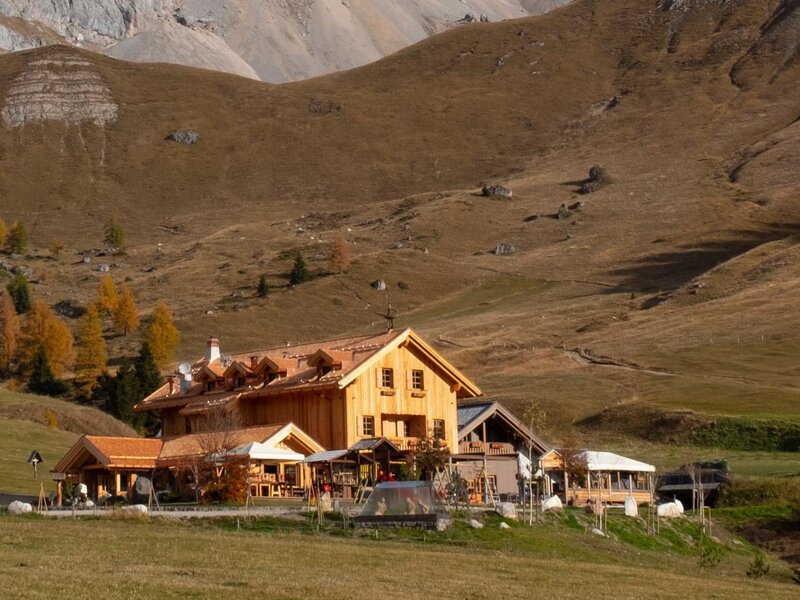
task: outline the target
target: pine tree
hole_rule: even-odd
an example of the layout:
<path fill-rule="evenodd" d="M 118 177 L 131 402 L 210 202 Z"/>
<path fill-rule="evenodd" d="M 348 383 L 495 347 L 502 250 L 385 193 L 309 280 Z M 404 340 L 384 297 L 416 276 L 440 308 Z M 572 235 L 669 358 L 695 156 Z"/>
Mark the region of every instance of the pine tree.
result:
<path fill-rule="evenodd" d="M 6 238 L 6 247 L 9 253 L 14 254 L 23 254 L 27 250 L 28 242 L 28 235 L 24 224 L 14 221 Z"/>
<path fill-rule="evenodd" d="M 308 270 L 307 266 L 302 256 L 298 254 L 295 259 L 292 269 L 290 273 L 289 281 L 291 285 L 297 285 L 311 280 L 312 276 Z"/>
<path fill-rule="evenodd" d="M 257 295 L 262 298 L 267 296 L 269 293 L 269 287 L 266 281 L 266 277 L 262 274 L 260 277 L 257 289 Z"/>
<path fill-rule="evenodd" d="M 350 246 L 345 238 L 342 234 L 337 234 L 331 244 L 329 262 L 329 270 L 333 273 L 340 273 L 349 271 L 351 263 L 351 250 Z"/>
<path fill-rule="evenodd" d="M 180 339 L 180 334 L 174 324 L 172 314 L 169 308 L 165 303 L 161 302 L 154 309 L 147 329 L 144 334 L 144 338 L 150 349 L 157 365 L 163 367 L 168 361 L 172 359 L 179 343 Z"/>
<path fill-rule="evenodd" d="M 75 382 L 81 394 L 86 398 L 90 397 L 92 390 L 96 386 L 98 377 L 106 370 L 107 360 L 106 345 L 102 335 L 102 326 L 99 313 L 95 305 L 90 305 L 82 318 L 79 328 L 77 343 L 77 353 L 75 367 Z"/>
<path fill-rule="evenodd" d="M 126 235 L 124 230 L 114 216 L 105 223 L 104 232 L 104 243 L 118 253 L 124 251 L 126 246 Z"/>
<path fill-rule="evenodd" d="M 37 394 L 55 396 L 63 394 L 66 390 L 66 385 L 55 377 L 49 364 L 46 352 L 44 347 L 40 345 L 37 348 L 33 356 L 32 368 L 28 383 L 28 390 Z"/>
<path fill-rule="evenodd" d="M 127 285 L 121 283 L 119 299 L 114 309 L 113 316 L 115 328 L 120 333 L 127 335 L 138 328 L 140 320 L 133 295 Z"/>
<path fill-rule="evenodd" d="M 30 293 L 26 277 L 18 272 L 9 283 L 7 289 L 17 314 L 22 314 L 26 313 L 30 310 L 32 305 Z"/>
<path fill-rule="evenodd" d="M 115 283 L 111 275 L 107 274 L 101 277 L 95 302 L 100 314 L 110 316 L 115 313 L 119 299 L 119 292 Z"/>
<path fill-rule="evenodd" d="M 139 353 L 135 359 L 133 365 L 136 376 L 139 383 L 139 393 L 143 398 L 152 393 L 162 385 L 162 379 L 158 365 L 148 342 L 146 341 L 141 344 Z"/>
<path fill-rule="evenodd" d="M 139 425 L 140 417 L 132 410 L 139 399 L 139 384 L 134 371 L 130 363 L 126 361 L 119 369 L 114 380 L 113 396 L 112 396 L 108 410 L 111 414 L 135 427 Z"/>
<path fill-rule="evenodd" d="M 45 352 L 46 360 L 55 377 L 60 377 L 71 365 L 74 357 L 73 344 L 73 338 L 67 326 L 59 319 L 45 302 L 39 300 L 34 303 L 32 308 L 23 321 L 17 346 L 21 372 L 29 377 L 32 371 L 37 352 L 41 349 Z"/>
<path fill-rule="evenodd" d="M 8 294 L 4 293 L 0 293 L 0 374 L 7 373 L 16 350 L 17 338 L 19 328 L 13 302 Z"/>

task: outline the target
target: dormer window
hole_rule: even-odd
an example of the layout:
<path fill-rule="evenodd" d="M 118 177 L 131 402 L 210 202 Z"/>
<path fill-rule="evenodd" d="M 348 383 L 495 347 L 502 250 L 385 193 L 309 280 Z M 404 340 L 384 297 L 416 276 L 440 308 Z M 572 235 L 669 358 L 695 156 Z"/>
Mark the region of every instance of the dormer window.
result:
<path fill-rule="evenodd" d="M 321 377 L 331 372 L 332 372 L 333 369 L 331 365 L 327 365 L 323 364 L 323 365 L 318 366 L 318 376 Z"/>
<path fill-rule="evenodd" d="M 246 378 L 242 376 L 241 376 L 237 378 L 236 383 L 237 387 L 244 387 L 246 383 Z"/>

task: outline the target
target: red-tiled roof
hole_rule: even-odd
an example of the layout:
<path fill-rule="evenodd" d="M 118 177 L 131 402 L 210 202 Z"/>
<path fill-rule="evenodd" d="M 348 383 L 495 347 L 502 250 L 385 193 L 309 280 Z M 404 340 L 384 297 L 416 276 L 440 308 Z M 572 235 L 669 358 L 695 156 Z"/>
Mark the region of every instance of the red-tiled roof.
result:
<path fill-rule="evenodd" d="M 149 468 L 154 468 L 162 446 L 162 441 L 159 439 L 95 436 L 86 435 L 83 439 L 92 447 L 99 451 L 103 458 L 98 457 L 102 463 L 108 467 Z"/>
<path fill-rule="evenodd" d="M 183 459 L 207 455 L 227 449 L 232 449 L 240 445 L 250 442 L 264 442 L 286 425 L 285 423 L 238 429 L 227 431 L 202 433 L 183 435 L 163 440 L 163 445 L 158 461 L 158 465 L 164 465 L 174 462 L 178 462 Z"/>

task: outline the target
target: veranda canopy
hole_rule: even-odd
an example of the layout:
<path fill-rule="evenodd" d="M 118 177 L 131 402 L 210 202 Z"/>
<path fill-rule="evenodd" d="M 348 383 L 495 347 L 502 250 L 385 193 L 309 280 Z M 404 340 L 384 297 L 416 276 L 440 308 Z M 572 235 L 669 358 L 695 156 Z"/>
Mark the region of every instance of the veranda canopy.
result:
<path fill-rule="evenodd" d="M 651 465 L 609 452 L 599 451 L 587 451 L 583 453 L 587 461 L 587 466 L 590 471 L 615 471 L 638 472 L 655 472 L 655 467 Z"/>

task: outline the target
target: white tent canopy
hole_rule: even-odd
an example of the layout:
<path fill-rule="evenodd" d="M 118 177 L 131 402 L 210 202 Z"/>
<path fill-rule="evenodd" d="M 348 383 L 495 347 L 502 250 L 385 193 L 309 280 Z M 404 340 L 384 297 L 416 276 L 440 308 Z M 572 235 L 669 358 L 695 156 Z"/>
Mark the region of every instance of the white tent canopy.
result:
<path fill-rule="evenodd" d="M 260 460 L 265 461 L 270 460 L 282 462 L 300 462 L 304 460 L 305 455 L 286 449 L 279 448 L 258 442 L 248 442 L 234 449 L 227 454 L 231 455 L 246 456 L 253 460 Z"/>
<path fill-rule="evenodd" d="M 586 459 L 589 471 L 609 471 L 642 472 L 655 472 L 655 466 L 651 465 L 609 452 L 599 451 L 587 451 L 582 452 Z"/>

